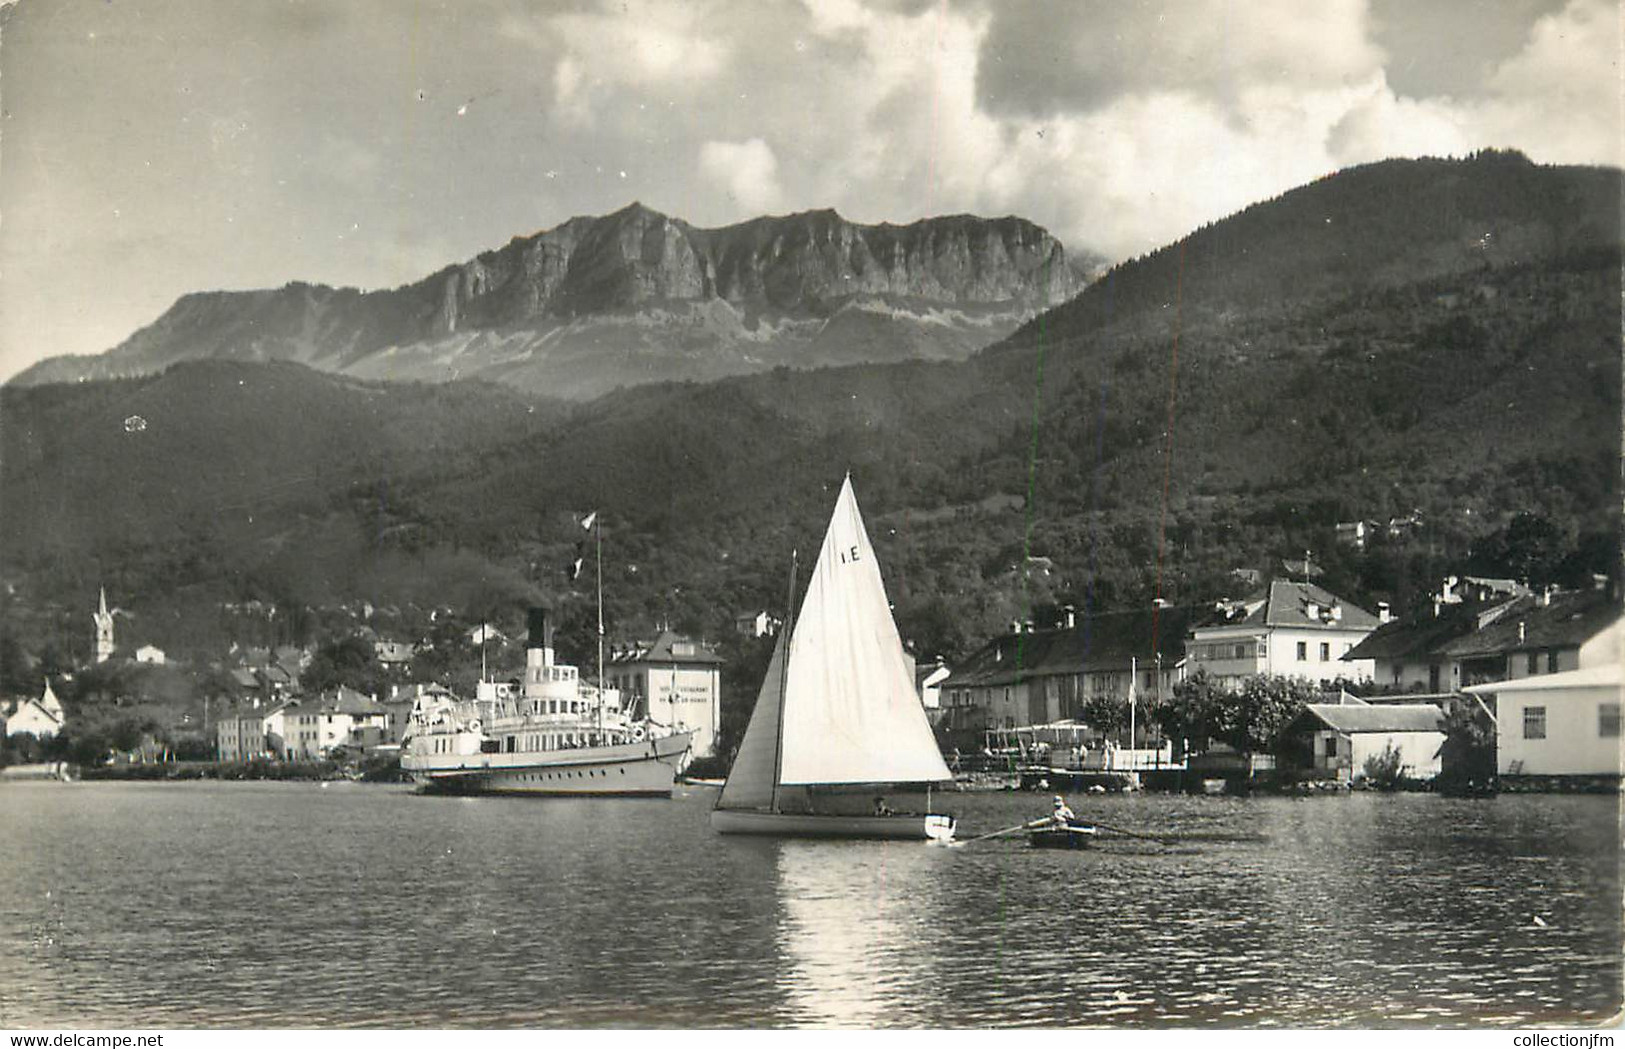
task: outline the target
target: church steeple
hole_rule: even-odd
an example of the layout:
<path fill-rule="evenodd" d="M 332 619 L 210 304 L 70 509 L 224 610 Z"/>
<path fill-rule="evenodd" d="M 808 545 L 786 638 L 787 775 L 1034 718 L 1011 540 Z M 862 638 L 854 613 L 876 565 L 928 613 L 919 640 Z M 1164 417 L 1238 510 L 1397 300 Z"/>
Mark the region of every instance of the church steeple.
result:
<path fill-rule="evenodd" d="M 95 662 L 100 663 L 107 661 L 112 655 L 115 647 L 113 615 L 108 609 L 104 587 L 101 587 L 99 610 L 92 614 L 96 629 L 95 648 Z"/>

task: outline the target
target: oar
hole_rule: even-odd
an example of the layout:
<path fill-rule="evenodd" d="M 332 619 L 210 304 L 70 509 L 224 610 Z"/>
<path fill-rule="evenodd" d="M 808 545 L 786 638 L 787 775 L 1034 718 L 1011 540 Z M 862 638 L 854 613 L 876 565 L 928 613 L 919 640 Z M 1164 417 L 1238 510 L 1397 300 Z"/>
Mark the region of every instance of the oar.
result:
<path fill-rule="evenodd" d="M 1005 828 L 962 841 L 953 842 L 957 847 L 1011 833 L 1017 831 L 1029 829 L 1047 822 L 1047 820 L 1040 821 L 1035 820 Z"/>
<path fill-rule="evenodd" d="M 1090 823 L 1098 828 L 1125 836 L 1157 842 L 1161 844 L 1172 844 L 1174 839 L 1134 832 L 1120 827 L 1091 820 Z"/>

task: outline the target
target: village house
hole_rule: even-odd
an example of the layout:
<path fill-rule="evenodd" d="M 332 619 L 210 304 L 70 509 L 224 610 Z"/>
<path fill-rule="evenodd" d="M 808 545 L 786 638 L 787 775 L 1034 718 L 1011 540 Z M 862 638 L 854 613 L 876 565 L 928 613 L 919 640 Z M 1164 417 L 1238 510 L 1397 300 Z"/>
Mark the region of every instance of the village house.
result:
<path fill-rule="evenodd" d="M 607 687 L 619 688 L 628 708 L 680 731 L 693 731 L 692 753 L 696 758 L 711 755 L 720 726 L 720 671 L 723 660 L 703 644 L 666 630 L 650 644 L 639 643 L 613 651 L 605 673 Z"/>
<path fill-rule="evenodd" d="M 400 667 L 410 662 L 418 647 L 412 643 L 381 638 L 373 642 L 375 656 L 378 662 L 386 667 Z"/>
<path fill-rule="evenodd" d="M 929 662 L 913 664 L 913 676 L 916 690 L 922 705 L 933 724 L 937 723 L 941 710 L 941 683 L 950 676 L 950 671 L 944 660 L 939 657 Z"/>
<path fill-rule="evenodd" d="M 389 709 L 370 697 L 341 685 L 337 690 L 301 704 L 288 714 L 283 754 L 289 760 L 313 760 L 328 757 L 335 748 L 342 746 L 369 749 L 386 742 L 391 719 Z"/>
<path fill-rule="evenodd" d="M 1383 626 L 1350 652 L 1351 659 L 1370 659 L 1375 666 L 1374 680 L 1380 685 L 1434 693 L 1458 691 L 1468 686 L 1592 667 L 1619 661 L 1624 624 L 1618 604 L 1603 590 L 1529 593 L 1505 580 L 1464 579 L 1466 598 L 1452 576 L 1424 613 Z"/>
<path fill-rule="evenodd" d="M 953 670 L 938 686 L 943 699 L 942 725 L 949 733 L 969 734 L 1080 719 L 1090 698 L 1101 697 L 1128 704 L 1131 694 L 1142 701 L 1167 696 L 1184 677 L 1186 666 L 1186 635 L 1190 626 L 1205 610 L 1163 606 L 1146 609 L 1079 616 L 1068 610 L 1058 628 L 1034 630 L 1026 623 L 1013 623 L 1011 633 L 994 638 Z"/>
<path fill-rule="evenodd" d="M 152 644 L 148 644 L 139 647 L 134 651 L 134 658 L 137 663 L 153 665 L 164 665 L 167 660 L 164 650 Z"/>
<path fill-rule="evenodd" d="M 1379 625 L 1378 617 L 1313 583 L 1276 579 L 1257 598 L 1220 603 L 1212 620 L 1194 627 L 1188 645 L 1191 672 L 1204 671 L 1224 687 L 1236 687 L 1248 676 L 1267 674 L 1330 682 L 1340 678 L 1371 679 L 1374 667 L 1370 659 L 1344 658 Z"/>
<path fill-rule="evenodd" d="M 29 734 L 40 740 L 54 737 L 61 731 L 65 723 L 65 713 L 47 678 L 40 698 L 20 701 L 12 712 L 4 718 L 6 735 Z"/>
<path fill-rule="evenodd" d="M 1284 731 L 1287 738 L 1298 740 L 1303 757 L 1315 772 L 1347 783 L 1364 779 L 1366 762 L 1391 748 L 1399 754 L 1401 776 L 1413 779 L 1430 779 L 1440 774 L 1441 750 L 1445 740 L 1443 711 L 1433 704 L 1370 705 L 1357 701 L 1346 703 L 1310 703 Z"/>
<path fill-rule="evenodd" d="M 743 636 L 757 638 L 776 634 L 782 623 L 780 619 L 763 609 L 735 616 L 735 632 Z"/>
<path fill-rule="evenodd" d="M 286 754 L 285 737 L 289 709 L 296 705 L 290 701 L 262 706 L 250 707 L 220 716 L 216 722 L 216 754 L 219 761 L 246 761 L 263 757 L 278 758 Z"/>
<path fill-rule="evenodd" d="M 506 635 L 499 629 L 487 623 L 483 623 L 469 630 L 467 634 L 468 640 L 471 645 L 478 646 L 485 644 L 500 644 L 507 640 Z"/>

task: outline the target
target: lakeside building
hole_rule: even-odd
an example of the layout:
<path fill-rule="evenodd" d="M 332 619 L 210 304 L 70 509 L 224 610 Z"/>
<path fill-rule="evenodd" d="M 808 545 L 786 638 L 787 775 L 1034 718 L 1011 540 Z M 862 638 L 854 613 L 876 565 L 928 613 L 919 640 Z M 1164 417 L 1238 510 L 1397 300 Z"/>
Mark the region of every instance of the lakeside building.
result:
<path fill-rule="evenodd" d="M 712 755 L 720 725 L 720 671 L 723 660 L 702 643 L 665 630 L 652 643 L 639 643 L 612 650 L 605 672 L 606 686 L 619 689 L 633 709 L 657 722 L 680 731 L 694 731 L 692 750 L 694 758 Z"/>
<path fill-rule="evenodd" d="M 216 759 L 223 762 L 247 761 L 257 758 L 282 758 L 285 754 L 285 735 L 288 709 L 296 704 L 292 702 L 283 702 L 261 707 L 253 707 L 222 715 L 216 721 Z"/>
<path fill-rule="evenodd" d="M 993 639 L 959 665 L 938 686 L 943 699 L 942 725 L 948 733 L 974 736 L 987 731 L 1083 719 L 1085 704 L 1098 697 L 1127 704 L 1131 695 L 1146 698 L 1167 696 L 1186 675 L 1186 636 L 1192 624 L 1210 612 L 1206 609 L 1163 606 L 1139 610 L 1088 614 L 1081 617 L 1070 611 L 1059 627 L 1035 630 L 1025 623 L 1013 623 L 1011 633 Z"/>
<path fill-rule="evenodd" d="M 1623 669 L 1618 657 L 1583 668 L 1468 686 L 1467 693 L 1488 699 L 1497 723 L 1497 774 L 1505 780 L 1534 779 L 1594 779 L 1612 783 L 1616 789 L 1625 770 L 1625 741 L 1621 734 Z"/>
<path fill-rule="evenodd" d="M 1310 703 L 1284 731 L 1287 737 L 1298 739 L 1309 768 L 1347 783 L 1365 778 L 1365 763 L 1391 748 L 1399 754 L 1401 776 L 1413 779 L 1431 779 L 1441 772 L 1441 753 L 1445 740 L 1443 711 L 1434 704 L 1394 704 L 1370 705 L 1357 701 L 1346 703 Z"/>
<path fill-rule="evenodd" d="M 336 747 L 347 746 L 366 748 L 375 747 L 385 741 L 390 726 L 390 709 L 373 698 L 341 685 L 336 691 L 301 704 L 286 714 L 283 753 L 286 760 L 313 760 L 328 757 Z"/>
<path fill-rule="evenodd" d="M 1382 626 L 1352 650 L 1349 658 L 1372 660 L 1377 684 L 1433 693 L 1457 691 L 1474 685 L 1570 671 L 1618 663 L 1625 644 L 1625 619 L 1617 602 L 1603 590 L 1529 593 L 1509 597 L 1506 589 L 1491 587 L 1470 592 L 1465 599 L 1457 595 L 1452 577 L 1427 612 Z"/>
<path fill-rule="evenodd" d="M 1188 647 L 1191 673 L 1202 670 L 1224 687 L 1236 687 L 1247 677 L 1264 674 L 1303 678 L 1326 683 L 1340 678 L 1371 679 L 1375 668 L 1370 658 L 1354 657 L 1351 651 L 1380 625 L 1378 617 L 1313 583 L 1275 579 L 1255 599 L 1221 602 L 1211 621 L 1193 627 Z"/>

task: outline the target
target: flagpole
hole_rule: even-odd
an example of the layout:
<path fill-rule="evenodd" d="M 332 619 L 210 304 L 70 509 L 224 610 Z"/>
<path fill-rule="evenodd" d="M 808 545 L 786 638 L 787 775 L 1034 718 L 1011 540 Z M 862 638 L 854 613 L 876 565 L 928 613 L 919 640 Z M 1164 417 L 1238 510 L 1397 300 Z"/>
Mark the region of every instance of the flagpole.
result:
<path fill-rule="evenodd" d="M 597 599 L 597 683 L 598 689 L 597 714 L 598 730 L 601 738 L 603 730 L 604 702 L 604 670 L 603 666 L 604 630 L 602 572 L 602 552 L 601 519 L 595 514 L 594 526 L 596 553 Z"/>
<path fill-rule="evenodd" d="M 1136 705 L 1137 657 L 1131 655 L 1131 675 L 1128 695 L 1130 711 L 1130 727 L 1129 740 L 1130 762 L 1133 763 L 1133 755 L 1135 747 Z"/>

